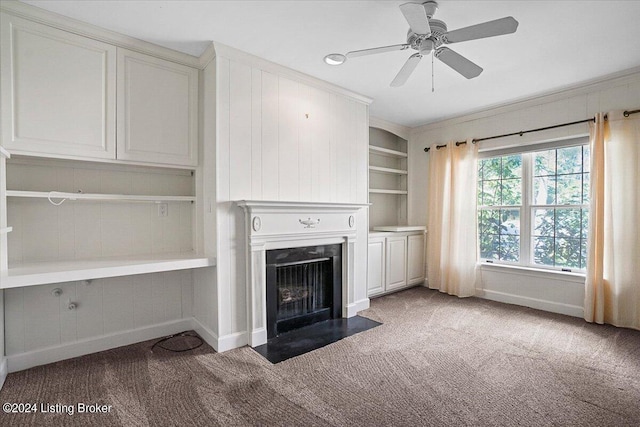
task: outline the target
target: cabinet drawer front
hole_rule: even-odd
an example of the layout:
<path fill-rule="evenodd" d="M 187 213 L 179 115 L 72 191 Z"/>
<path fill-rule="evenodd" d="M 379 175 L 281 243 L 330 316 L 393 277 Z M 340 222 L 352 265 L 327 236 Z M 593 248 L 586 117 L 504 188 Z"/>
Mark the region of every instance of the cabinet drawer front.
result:
<path fill-rule="evenodd" d="M 124 49 L 118 48 L 118 134 L 117 155 L 118 159 L 145 162 L 192 166 L 197 166 L 197 129 L 198 71 L 192 68 Z"/>
<path fill-rule="evenodd" d="M 115 159 L 115 114 L 116 48 L 107 44 L 43 25 L 8 15 L 1 15 L 2 56 L 2 73 L 3 146 L 18 152 Z"/>

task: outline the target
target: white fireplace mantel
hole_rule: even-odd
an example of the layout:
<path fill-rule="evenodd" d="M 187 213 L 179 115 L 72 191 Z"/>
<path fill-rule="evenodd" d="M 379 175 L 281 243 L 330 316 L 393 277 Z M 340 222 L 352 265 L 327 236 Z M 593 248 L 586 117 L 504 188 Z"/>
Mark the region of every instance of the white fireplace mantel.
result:
<path fill-rule="evenodd" d="M 356 212 L 368 204 L 303 202 L 261 201 L 243 200 L 235 203 L 245 211 L 245 225 L 247 260 L 247 307 L 248 343 L 253 347 L 267 343 L 266 298 L 266 250 L 333 244 L 342 244 L 343 251 L 342 256 L 343 267 L 342 312 L 343 317 L 351 317 L 357 315 L 354 292 L 356 280 L 355 273 L 355 262 L 356 238 L 358 227 L 367 227 L 367 224 L 358 224 L 356 220 Z"/>

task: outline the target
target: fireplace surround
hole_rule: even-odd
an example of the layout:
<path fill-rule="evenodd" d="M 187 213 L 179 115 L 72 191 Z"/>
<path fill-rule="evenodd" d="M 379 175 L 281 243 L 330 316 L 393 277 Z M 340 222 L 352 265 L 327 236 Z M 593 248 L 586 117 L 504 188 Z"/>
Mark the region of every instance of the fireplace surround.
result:
<path fill-rule="evenodd" d="M 253 347 L 265 344 L 268 338 L 267 308 L 267 252 L 294 248 L 315 247 L 332 245 L 340 256 L 340 292 L 335 297 L 340 307 L 336 317 L 351 317 L 356 315 L 358 310 L 363 308 L 355 299 L 356 270 L 354 266 L 358 225 L 356 218 L 358 210 L 369 206 L 365 204 L 299 202 L 260 201 L 243 200 L 235 203 L 245 211 L 245 240 L 247 280 L 247 312 L 248 344 Z M 359 278 L 363 283 L 367 278 Z M 365 229 L 367 224 L 361 224 Z"/>

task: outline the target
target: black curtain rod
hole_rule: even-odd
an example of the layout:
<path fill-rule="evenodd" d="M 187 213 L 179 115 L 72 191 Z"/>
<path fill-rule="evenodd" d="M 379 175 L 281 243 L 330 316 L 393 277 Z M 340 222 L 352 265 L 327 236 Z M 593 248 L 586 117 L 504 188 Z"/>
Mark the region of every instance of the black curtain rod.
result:
<path fill-rule="evenodd" d="M 475 144 L 481 141 L 483 141 L 500 138 L 517 135 L 521 136 L 527 133 L 535 132 L 568 126 L 583 123 L 591 122 L 595 122 L 595 118 L 592 118 L 583 120 L 566 123 L 550 126 L 534 129 L 523 131 L 516 132 L 483 138 L 473 139 L 471 143 Z M 624 117 L 628 117 L 632 114 L 640 113 L 640 109 L 638 110 L 624 111 L 623 113 Z M 456 142 L 456 147 L 462 144 L 466 144 L 466 140 L 461 142 Z M 447 146 L 446 144 L 436 146 L 437 149 L 443 148 Z M 431 149 L 427 147 L 423 150 L 427 152 Z"/>

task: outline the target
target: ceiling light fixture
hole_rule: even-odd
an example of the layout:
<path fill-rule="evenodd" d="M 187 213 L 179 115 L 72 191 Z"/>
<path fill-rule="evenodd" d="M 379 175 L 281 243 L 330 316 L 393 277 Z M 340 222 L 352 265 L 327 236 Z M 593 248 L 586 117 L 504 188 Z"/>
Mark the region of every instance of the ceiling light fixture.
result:
<path fill-rule="evenodd" d="M 333 54 L 329 54 L 324 57 L 324 61 L 329 65 L 339 65 L 343 64 L 346 60 L 347 59 L 345 55 L 337 53 L 331 53 Z"/>

